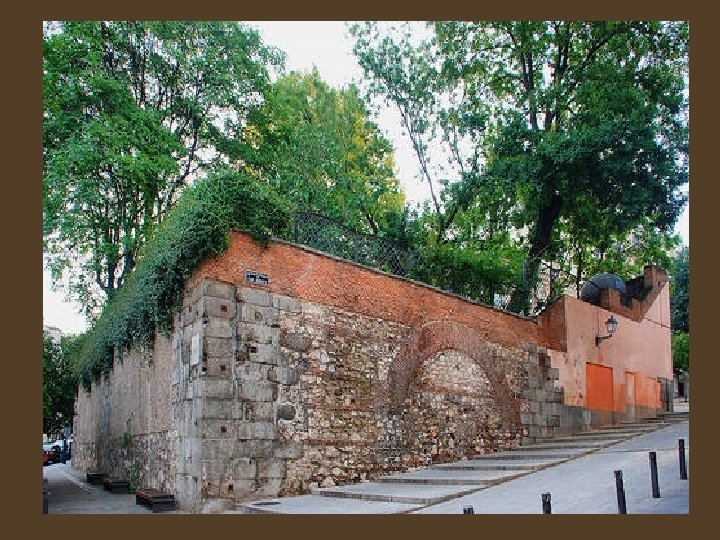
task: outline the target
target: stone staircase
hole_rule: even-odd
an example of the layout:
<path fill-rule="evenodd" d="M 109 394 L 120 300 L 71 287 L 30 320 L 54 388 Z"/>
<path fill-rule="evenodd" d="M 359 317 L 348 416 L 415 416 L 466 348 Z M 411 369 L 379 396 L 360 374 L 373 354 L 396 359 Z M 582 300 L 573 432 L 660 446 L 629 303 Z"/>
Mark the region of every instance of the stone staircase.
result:
<path fill-rule="evenodd" d="M 452 463 L 436 464 L 420 470 L 392 474 L 361 483 L 315 489 L 312 494 L 238 504 L 236 511 L 240 513 L 312 513 L 317 514 L 406 513 L 468 494 L 595 452 L 612 445 L 687 420 L 689 412 L 672 412 L 639 422 L 629 422 L 525 445 L 513 450 L 496 452 Z"/>

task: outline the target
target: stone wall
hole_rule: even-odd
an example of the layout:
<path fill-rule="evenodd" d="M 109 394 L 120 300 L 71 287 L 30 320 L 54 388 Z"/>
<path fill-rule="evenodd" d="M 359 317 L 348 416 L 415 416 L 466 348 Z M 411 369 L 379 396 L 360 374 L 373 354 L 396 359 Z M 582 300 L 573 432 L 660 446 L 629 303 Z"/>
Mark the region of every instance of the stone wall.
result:
<path fill-rule="evenodd" d="M 92 385 L 89 393 L 80 388 L 75 407 L 73 465 L 82 471 L 102 471 L 111 475 L 128 479 L 132 484 L 153 487 L 175 491 L 175 453 L 177 434 L 174 417 L 176 401 L 171 385 L 172 371 L 175 360 L 169 339 L 158 335 L 151 351 L 132 350 L 120 362 L 117 358 L 110 374 Z"/>
<path fill-rule="evenodd" d="M 242 500 L 308 492 L 313 488 L 363 480 L 385 474 L 502 450 L 590 425 L 591 418 L 583 408 L 585 368 L 591 352 L 601 365 L 604 359 L 594 348 L 594 321 L 602 315 L 600 308 L 562 299 L 535 320 L 492 309 L 422 285 L 284 243 L 273 243 L 265 250 L 244 235 L 235 234 L 227 252 L 202 263 L 189 282 L 170 337 L 157 339 L 153 352 L 130 351 L 107 378 L 78 396 L 74 458 L 77 467 L 135 478 L 137 483 L 173 491 L 181 508 L 199 513 L 227 508 Z M 266 274 L 266 283 L 251 283 L 245 271 Z M 586 313 L 587 322 L 567 318 L 571 310 Z M 621 326 L 621 331 L 640 339 L 641 331 Z M 622 369 L 624 360 L 618 356 L 615 367 Z"/>
<path fill-rule="evenodd" d="M 178 487 L 189 499 L 214 500 L 224 507 L 244 499 L 307 492 L 312 488 L 362 480 L 380 474 L 515 447 L 527 438 L 551 435 L 555 423 L 549 419 L 556 411 L 546 406 L 559 398 L 552 385 L 556 377 L 541 349 L 532 346 L 510 347 L 483 339 L 471 328 L 445 321 L 418 328 L 260 290 L 203 279 L 189 292 L 178 321 L 181 365 L 178 381 L 180 439 L 180 447 L 186 449 L 185 466 L 179 468 Z"/>

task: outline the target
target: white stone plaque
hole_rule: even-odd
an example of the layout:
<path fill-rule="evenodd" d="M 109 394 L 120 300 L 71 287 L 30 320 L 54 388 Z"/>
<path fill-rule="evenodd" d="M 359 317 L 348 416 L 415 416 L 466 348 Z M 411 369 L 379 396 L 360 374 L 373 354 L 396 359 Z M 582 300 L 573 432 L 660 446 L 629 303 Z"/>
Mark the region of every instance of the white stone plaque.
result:
<path fill-rule="evenodd" d="M 192 336 L 191 343 L 191 352 L 190 365 L 196 365 L 200 363 L 201 357 L 200 337 L 198 333 Z"/>

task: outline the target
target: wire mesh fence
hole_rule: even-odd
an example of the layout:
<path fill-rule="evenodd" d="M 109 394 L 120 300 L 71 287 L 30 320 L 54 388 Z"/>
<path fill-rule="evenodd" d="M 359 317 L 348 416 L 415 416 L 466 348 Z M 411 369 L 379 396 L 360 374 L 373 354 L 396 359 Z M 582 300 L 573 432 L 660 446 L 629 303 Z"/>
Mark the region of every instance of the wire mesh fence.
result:
<path fill-rule="evenodd" d="M 411 251 L 390 240 L 380 237 L 359 233 L 331 219 L 317 214 L 306 212 L 295 212 L 293 224 L 288 240 L 345 259 L 370 267 L 385 271 L 400 276 L 409 276 L 416 258 Z"/>
<path fill-rule="evenodd" d="M 428 271 L 423 265 L 428 265 L 428 257 L 421 252 L 401 245 L 394 240 L 358 232 L 328 217 L 310 212 L 295 212 L 291 228 L 284 239 L 297 244 L 306 246 L 325 253 L 399 276 L 416 280 L 468 299 L 498 308 L 506 309 L 510 297 L 506 290 L 498 284 L 488 282 L 487 291 L 475 285 L 474 290 L 470 279 L 465 283 L 456 283 L 452 285 L 441 276 L 433 283 L 427 279 Z M 539 310 L 540 305 L 536 290 L 534 291 L 533 302 Z M 548 295 L 547 303 L 551 302 Z"/>

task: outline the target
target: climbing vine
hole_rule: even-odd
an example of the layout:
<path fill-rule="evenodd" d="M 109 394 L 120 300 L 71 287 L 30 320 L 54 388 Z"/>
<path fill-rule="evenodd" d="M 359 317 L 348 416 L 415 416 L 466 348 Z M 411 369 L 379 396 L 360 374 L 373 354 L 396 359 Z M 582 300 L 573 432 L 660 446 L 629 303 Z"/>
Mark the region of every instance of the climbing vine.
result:
<path fill-rule="evenodd" d="M 83 337 L 83 343 L 75 363 L 76 374 L 85 389 L 89 391 L 91 383 L 110 373 L 115 358 L 121 360 L 124 352 L 135 346 L 150 347 L 158 330 L 166 334 L 172 329 L 173 315 L 180 306 L 182 292 L 187 281 L 198 264 L 207 257 L 221 253 L 227 247 L 230 229 L 239 229 L 248 233 L 257 241 L 265 245 L 272 235 L 284 236 L 290 220 L 288 206 L 267 184 L 245 172 L 223 168 L 185 190 L 165 220 L 158 225 L 152 237 L 143 249 L 137 266 L 126 282 L 106 305 L 96 323 Z"/>

